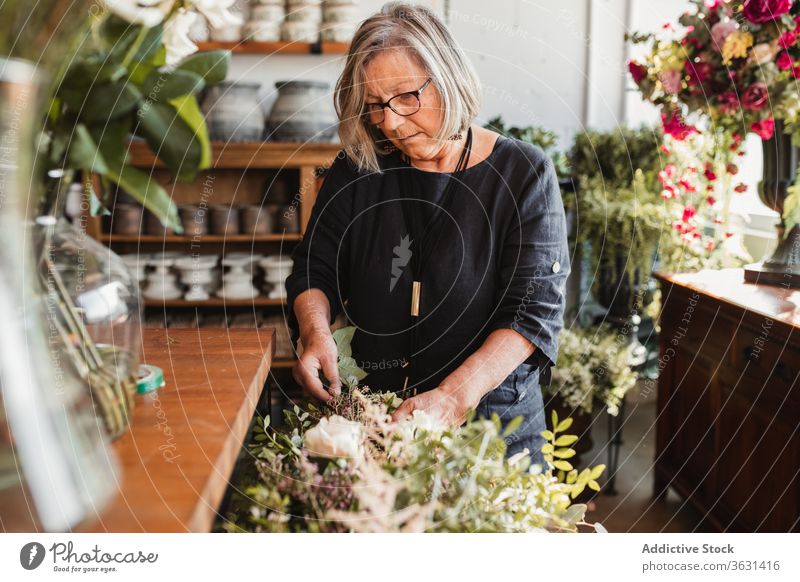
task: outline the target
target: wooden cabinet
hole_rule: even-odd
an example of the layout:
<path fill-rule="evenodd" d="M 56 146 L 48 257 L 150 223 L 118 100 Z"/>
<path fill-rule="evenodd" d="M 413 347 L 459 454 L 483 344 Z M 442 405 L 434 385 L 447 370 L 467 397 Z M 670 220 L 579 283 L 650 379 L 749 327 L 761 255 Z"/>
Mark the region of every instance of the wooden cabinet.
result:
<path fill-rule="evenodd" d="M 662 300 L 655 469 L 655 493 L 660 496 L 670 485 L 705 514 L 710 525 L 720 530 L 747 532 L 777 532 L 800 531 L 800 338 L 800 294 L 786 288 L 744 284 L 742 270 L 728 269 L 681 275 L 656 275 L 662 284 Z"/>

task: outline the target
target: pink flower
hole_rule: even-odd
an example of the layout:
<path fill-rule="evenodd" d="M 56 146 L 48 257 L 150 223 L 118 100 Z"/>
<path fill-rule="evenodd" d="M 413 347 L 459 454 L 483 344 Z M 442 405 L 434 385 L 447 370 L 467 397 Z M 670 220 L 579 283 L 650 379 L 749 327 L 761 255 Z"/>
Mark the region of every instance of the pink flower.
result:
<path fill-rule="evenodd" d="M 662 124 L 664 132 L 679 141 L 682 141 L 691 135 L 699 132 L 694 126 L 686 125 L 684 121 L 676 110 L 672 112 L 662 112 Z"/>
<path fill-rule="evenodd" d="M 729 34 L 740 28 L 737 22 L 733 20 L 727 20 L 718 22 L 711 27 L 711 34 L 712 42 L 717 51 L 721 51 L 725 41 Z"/>
<path fill-rule="evenodd" d="M 742 107 L 749 110 L 754 111 L 762 109 L 767 105 L 769 97 L 768 89 L 765 83 L 761 82 L 756 82 L 749 86 L 742 95 Z"/>
<path fill-rule="evenodd" d="M 769 22 L 788 12 L 791 8 L 792 0 L 744 0 L 743 11 L 744 16 L 753 23 L 757 24 L 761 24 Z"/>
<path fill-rule="evenodd" d="M 773 117 L 768 117 L 752 124 L 751 123 L 750 129 L 759 136 L 763 140 L 768 140 L 773 136 L 775 123 Z"/>
<path fill-rule="evenodd" d="M 778 42 L 783 48 L 788 49 L 795 44 L 798 36 L 796 32 L 792 31 L 785 31 L 780 37 Z"/>
<path fill-rule="evenodd" d="M 795 67 L 797 66 L 793 67 L 791 72 L 794 79 L 800 78 L 800 67 Z"/>
<path fill-rule="evenodd" d="M 716 199 L 713 196 L 709 195 L 708 197 L 707 195 L 706 201 L 708 205 L 712 206 L 716 203 Z"/>
<path fill-rule="evenodd" d="M 710 163 L 706 163 L 704 171 L 704 177 L 709 181 L 715 181 L 717 178 L 717 176 L 713 169 L 712 165 Z"/>
<path fill-rule="evenodd" d="M 680 71 L 671 69 L 671 70 L 662 71 L 659 75 L 659 79 L 664 87 L 665 92 L 672 95 L 679 93 L 681 88 L 681 78 L 682 76 Z"/>
<path fill-rule="evenodd" d="M 684 223 L 688 222 L 696 215 L 696 211 L 690 203 L 689 205 L 685 206 L 683 210 L 682 216 L 682 220 Z"/>
<path fill-rule="evenodd" d="M 721 113 L 725 114 L 729 114 L 733 113 L 739 109 L 739 100 L 736 94 L 732 91 L 728 91 L 717 96 L 717 105 Z"/>
<path fill-rule="evenodd" d="M 777 66 L 782 70 L 790 70 L 793 66 L 793 60 L 789 54 L 784 50 L 778 57 L 776 61 Z"/>
<path fill-rule="evenodd" d="M 634 60 L 630 60 L 628 63 L 628 68 L 631 75 L 634 81 L 637 85 L 641 84 L 642 80 L 647 77 L 647 68 L 643 65 Z"/>

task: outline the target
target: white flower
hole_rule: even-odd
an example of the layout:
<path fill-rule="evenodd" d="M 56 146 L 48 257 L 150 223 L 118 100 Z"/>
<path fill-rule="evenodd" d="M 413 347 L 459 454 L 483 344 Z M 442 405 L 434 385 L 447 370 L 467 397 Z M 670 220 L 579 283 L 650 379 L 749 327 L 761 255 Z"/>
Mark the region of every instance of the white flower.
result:
<path fill-rule="evenodd" d="M 432 432 L 441 432 L 446 428 L 439 418 L 430 415 L 422 410 L 414 410 L 411 416 L 407 420 L 414 429 L 420 429 Z"/>
<path fill-rule="evenodd" d="M 230 11 L 236 0 L 194 0 L 193 7 L 205 16 L 212 28 L 217 29 L 232 26 L 241 25 L 243 22 L 242 18 Z"/>
<path fill-rule="evenodd" d="M 306 432 L 304 438 L 304 448 L 313 456 L 328 458 L 340 458 L 344 457 L 356 459 L 362 457 L 362 446 L 363 438 L 362 427 L 358 422 L 350 421 L 337 415 L 326 418 L 322 418 L 318 424 Z"/>
<path fill-rule="evenodd" d="M 101 0 L 109 11 L 121 18 L 133 24 L 140 24 L 150 28 L 155 26 L 162 22 L 171 9 L 175 0 Z"/>
<path fill-rule="evenodd" d="M 776 44 L 775 46 L 769 43 L 761 43 L 752 47 L 751 54 L 752 62 L 758 65 L 764 65 L 773 61 L 775 56 L 779 50 Z"/>
<path fill-rule="evenodd" d="M 196 52 L 198 48 L 190 38 L 189 32 L 197 16 L 196 12 L 190 12 L 181 7 L 174 16 L 167 21 L 164 26 L 163 37 L 163 43 L 166 49 L 166 64 L 172 66 L 176 64 L 186 57 Z"/>

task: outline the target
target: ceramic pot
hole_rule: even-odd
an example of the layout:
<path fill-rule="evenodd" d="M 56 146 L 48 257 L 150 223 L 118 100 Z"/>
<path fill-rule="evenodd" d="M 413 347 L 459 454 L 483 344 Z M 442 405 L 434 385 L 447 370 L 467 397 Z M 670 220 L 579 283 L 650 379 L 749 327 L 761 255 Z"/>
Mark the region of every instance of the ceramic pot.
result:
<path fill-rule="evenodd" d="M 274 214 L 270 213 L 268 209 L 259 205 L 249 205 L 242 208 L 241 215 L 241 230 L 243 234 L 250 235 L 263 235 L 273 232 L 274 224 Z"/>
<path fill-rule="evenodd" d="M 143 211 L 143 207 L 139 205 L 117 204 L 114 208 L 112 224 L 112 230 L 114 234 L 132 236 L 141 235 Z"/>
<path fill-rule="evenodd" d="M 210 213 L 211 233 L 215 235 L 229 236 L 239 234 L 239 208 L 226 205 L 212 205 L 209 209 Z"/>
<path fill-rule="evenodd" d="M 260 84 L 249 82 L 222 82 L 207 89 L 206 95 L 203 101 L 203 109 L 209 129 L 211 139 L 216 141 L 235 142 L 248 142 L 261 141 L 264 127 L 263 113 L 258 95 Z"/>
<path fill-rule="evenodd" d="M 330 85 L 325 81 L 282 81 L 275 83 L 279 93 L 269 115 L 267 125 L 267 139 L 274 141 L 305 142 L 329 142 L 336 133 L 338 122 L 329 93 Z"/>

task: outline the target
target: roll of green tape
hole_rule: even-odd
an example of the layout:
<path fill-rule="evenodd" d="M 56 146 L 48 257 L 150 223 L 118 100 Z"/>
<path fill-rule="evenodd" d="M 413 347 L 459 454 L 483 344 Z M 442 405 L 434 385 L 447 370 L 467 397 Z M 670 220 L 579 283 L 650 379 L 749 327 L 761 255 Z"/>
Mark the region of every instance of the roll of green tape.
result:
<path fill-rule="evenodd" d="M 142 364 L 139 368 L 139 378 L 137 382 L 137 393 L 142 394 L 147 393 L 162 387 L 165 385 L 163 370 L 157 366 Z"/>

